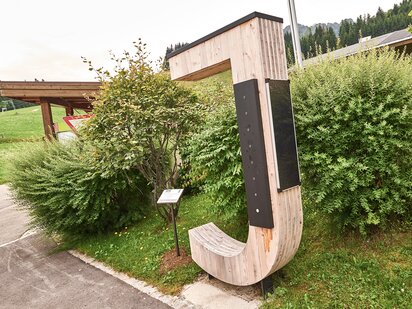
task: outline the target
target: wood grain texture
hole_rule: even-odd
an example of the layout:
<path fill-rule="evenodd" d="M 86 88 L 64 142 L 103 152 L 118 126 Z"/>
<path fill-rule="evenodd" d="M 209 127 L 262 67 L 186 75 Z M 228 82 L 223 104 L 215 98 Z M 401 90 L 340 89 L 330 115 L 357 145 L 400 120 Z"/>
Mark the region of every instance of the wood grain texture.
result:
<path fill-rule="evenodd" d="M 98 82 L 45 82 L 41 81 L 35 82 L 11 81 L 0 81 L 0 96 L 21 100 L 40 105 L 41 107 L 45 137 L 50 140 L 54 138 L 55 133 L 53 127 L 53 122 L 50 104 L 61 106 L 66 108 L 66 114 L 73 114 L 73 109 L 80 109 L 88 112 L 92 111 L 93 107 L 89 98 L 93 98 L 100 89 L 102 83 Z"/>
<path fill-rule="evenodd" d="M 225 282 L 236 285 L 250 285 L 258 282 L 285 265 L 292 259 L 298 248 L 301 238 L 303 223 L 300 190 L 299 186 L 277 193 L 277 188 L 274 140 L 272 134 L 272 127 L 268 96 L 266 89 L 265 79 L 287 79 L 287 70 L 282 28 L 282 24 L 272 20 L 261 18 L 255 18 L 242 24 L 189 49 L 169 59 L 172 79 L 181 80 L 197 80 L 228 68 L 229 63 L 232 71 L 232 79 L 234 84 L 253 79 L 258 79 L 259 94 L 270 189 L 274 228 L 270 229 L 249 226 L 249 232 L 246 244 L 241 243 L 228 236 L 212 223 L 192 229 L 189 233 L 192 257 L 195 262 L 211 275 Z"/>
<path fill-rule="evenodd" d="M 44 130 L 45 136 L 48 140 L 53 140 L 55 132 L 54 133 L 53 121 L 50 103 L 44 100 L 41 100 L 40 103 L 43 121 Z"/>
<path fill-rule="evenodd" d="M 69 103 L 77 104 L 81 106 L 72 106 L 75 108 L 82 108 L 81 104 L 86 106 L 84 107 L 88 110 L 90 103 L 86 97 L 94 97 L 96 93 L 100 90 L 101 84 L 100 82 L 33 82 L 11 81 L 0 81 L 0 96 L 7 97 L 33 103 L 40 104 L 41 98 L 51 98 L 62 99 Z M 54 101 L 53 104 L 60 105 Z"/>

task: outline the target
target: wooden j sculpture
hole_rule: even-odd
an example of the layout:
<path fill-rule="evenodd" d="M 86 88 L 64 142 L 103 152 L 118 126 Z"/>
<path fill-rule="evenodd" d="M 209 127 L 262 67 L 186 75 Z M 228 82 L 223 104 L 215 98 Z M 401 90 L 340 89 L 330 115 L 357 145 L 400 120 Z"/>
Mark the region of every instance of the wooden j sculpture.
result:
<path fill-rule="evenodd" d="M 243 243 L 228 236 L 212 223 L 197 227 L 189 231 L 192 259 L 208 273 L 214 277 L 230 284 L 243 286 L 265 281 L 268 276 L 288 263 L 297 251 L 300 242 L 302 230 L 302 215 L 299 170 L 292 107 L 291 103 L 281 18 L 254 12 L 180 49 L 168 56 L 172 79 L 179 80 L 198 80 L 231 68 L 234 89 L 247 200 L 249 223 L 249 231 L 247 243 Z"/>

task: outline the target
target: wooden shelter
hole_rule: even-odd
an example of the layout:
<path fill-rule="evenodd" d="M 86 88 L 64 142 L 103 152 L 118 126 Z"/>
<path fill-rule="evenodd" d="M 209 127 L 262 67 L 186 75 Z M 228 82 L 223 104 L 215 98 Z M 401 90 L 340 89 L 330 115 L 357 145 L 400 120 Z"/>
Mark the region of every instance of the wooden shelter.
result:
<path fill-rule="evenodd" d="M 249 231 L 247 243 L 240 242 L 227 235 L 211 222 L 190 230 L 189 234 L 192 257 L 194 261 L 213 277 L 234 285 L 250 285 L 261 281 L 264 291 L 271 274 L 285 265 L 292 259 L 299 246 L 303 225 L 299 171 L 292 108 L 291 103 L 281 18 L 254 12 L 168 55 L 172 80 L 198 80 L 231 68 L 239 130 L 249 221 Z"/>
<path fill-rule="evenodd" d="M 45 136 L 50 140 L 55 135 L 51 110 L 51 105 L 55 105 L 60 106 L 66 109 L 66 115 L 73 115 L 74 109 L 78 109 L 90 112 L 93 108 L 90 101 L 100 89 L 101 82 L 51 82 L 37 81 L 33 82 L 11 81 L 0 81 L 0 96 L 11 98 L 40 105 L 42 113 Z"/>

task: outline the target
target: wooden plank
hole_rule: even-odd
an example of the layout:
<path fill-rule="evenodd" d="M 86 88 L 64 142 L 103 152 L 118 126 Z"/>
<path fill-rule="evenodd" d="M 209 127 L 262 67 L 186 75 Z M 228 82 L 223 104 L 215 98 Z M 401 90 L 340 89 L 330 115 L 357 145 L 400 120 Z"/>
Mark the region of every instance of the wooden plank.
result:
<path fill-rule="evenodd" d="M 50 90 L 83 90 L 98 91 L 101 85 L 101 82 L 33 82 L 11 81 L 0 81 L 0 89 L 17 89 L 19 90 L 23 89 L 30 90 L 28 89 Z"/>
<path fill-rule="evenodd" d="M 55 98 L 45 97 L 47 98 L 43 98 L 48 102 L 57 105 L 65 107 L 69 107 L 77 109 L 92 110 L 93 107 L 92 106 L 91 102 L 86 101 L 86 102 L 79 103 L 59 98 Z"/>
<path fill-rule="evenodd" d="M 397 47 L 401 46 L 403 47 L 409 45 L 411 45 L 412 43 L 412 38 L 399 42 L 396 42 L 392 44 L 388 45 L 392 47 Z"/>
<path fill-rule="evenodd" d="M 260 16 L 255 17 L 216 33 L 171 56 L 169 60 L 172 78 L 180 80 L 196 80 L 218 72 L 230 65 L 232 72 L 232 79 L 234 84 L 253 79 L 257 79 L 266 158 L 270 192 L 270 197 L 274 227 L 268 228 L 249 226 L 249 234 L 247 242 L 239 252 L 232 248 L 229 240 L 210 228 L 196 229 L 189 231 L 192 258 L 204 269 L 218 279 L 236 285 L 247 285 L 254 284 L 285 265 L 292 259 L 298 248 L 301 238 L 303 221 L 299 185 L 283 192 L 278 192 L 277 188 L 274 139 L 272 132 L 273 126 L 265 80 L 269 78 L 287 80 L 287 71 L 283 37 L 281 23 L 273 19 Z"/>
<path fill-rule="evenodd" d="M 42 114 L 43 122 L 45 137 L 49 140 L 53 140 L 55 135 L 53 124 L 52 114 L 51 109 L 50 103 L 45 100 L 46 99 L 41 99 L 40 102 L 41 110 Z"/>
<path fill-rule="evenodd" d="M 220 35 L 225 33 L 234 28 L 238 27 L 238 26 L 251 20 L 257 18 L 268 20 L 277 21 L 275 22 L 283 23 L 283 19 L 278 17 L 258 12 L 255 11 L 215 31 L 177 50 L 166 56 L 166 60 L 172 58 L 179 54 L 194 48 L 196 46 L 201 44 L 212 40 L 217 37 L 220 37 Z"/>
<path fill-rule="evenodd" d="M 65 107 L 66 112 L 66 116 L 73 116 L 74 114 L 74 110 L 72 106 L 69 106 Z"/>
<path fill-rule="evenodd" d="M 7 97 L 19 97 L 23 98 L 28 97 L 26 98 L 35 97 L 55 97 L 59 98 L 64 97 L 79 97 L 83 98 L 88 94 L 93 94 L 93 91 L 88 90 L 70 89 L 69 90 L 65 89 L 60 90 L 52 89 L 2 89 L 0 95 Z"/>
<path fill-rule="evenodd" d="M 198 71 L 194 73 L 176 80 L 186 80 L 195 81 L 226 71 L 230 69 L 231 68 L 229 60 L 226 60 L 213 66 L 207 67 Z"/>
<path fill-rule="evenodd" d="M 93 98 L 100 89 L 101 83 L 99 82 L 30 82 L 8 81 L 2 81 L 0 84 L 0 96 L 3 96 L 28 102 L 38 104 L 42 104 L 40 97 L 47 98 L 46 101 L 60 106 L 69 107 L 89 111 L 93 108 L 86 96 Z"/>

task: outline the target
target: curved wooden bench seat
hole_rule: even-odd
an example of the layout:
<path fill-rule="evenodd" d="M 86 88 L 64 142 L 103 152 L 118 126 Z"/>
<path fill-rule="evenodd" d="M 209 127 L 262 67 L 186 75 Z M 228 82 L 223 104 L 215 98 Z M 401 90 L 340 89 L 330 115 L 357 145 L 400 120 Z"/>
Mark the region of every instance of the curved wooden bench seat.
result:
<path fill-rule="evenodd" d="M 224 257 L 228 258 L 239 255 L 243 251 L 245 244 L 229 236 L 219 229 L 214 223 L 209 223 L 190 230 L 189 229 L 189 233 L 191 248 L 198 247 L 202 247 L 202 252 L 208 252 Z"/>
<path fill-rule="evenodd" d="M 189 234 L 192 258 L 197 264 L 214 277 L 230 284 L 245 286 L 259 282 L 288 263 L 297 251 L 301 238 L 303 222 L 300 192 L 300 183 L 294 127 L 293 114 L 290 97 L 282 25 L 282 19 L 255 12 L 184 47 L 168 56 L 172 80 L 198 80 L 226 70 L 231 69 L 235 93 L 236 110 L 239 128 L 249 221 L 249 232 L 247 242 L 243 244 L 227 235 L 211 222 L 190 230 Z"/>
<path fill-rule="evenodd" d="M 279 205 L 275 219 L 275 228 L 271 229 L 249 226 L 248 240 L 245 244 L 232 238 L 219 229 L 215 224 L 209 223 L 189 230 L 189 235 L 192 258 L 200 267 L 216 278 L 230 284 L 244 286 L 255 284 L 285 265 L 292 259 L 299 246 L 302 229 L 302 211 L 300 203 L 293 203 L 293 191 L 300 191 L 299 187 L 283 192 L 283 206 Z"/>

